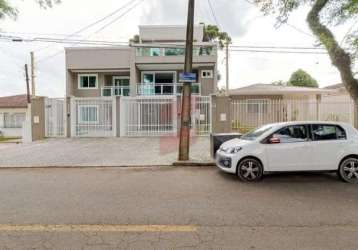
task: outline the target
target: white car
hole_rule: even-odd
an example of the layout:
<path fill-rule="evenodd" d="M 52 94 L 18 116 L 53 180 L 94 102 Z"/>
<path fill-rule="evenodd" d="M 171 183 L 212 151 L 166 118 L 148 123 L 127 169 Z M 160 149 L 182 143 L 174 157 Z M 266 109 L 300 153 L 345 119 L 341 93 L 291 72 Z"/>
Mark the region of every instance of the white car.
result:
<path fill-rule="evenodd" d="M 269 124 L 258 128 L 244 135 L 239 139 L 235 139 L 225 142 L 216 153 L 216 165 L 222 170 L 229 173 L 236 174 L 241 180 L 249 182 L 259 181 L 263 177 L 264 173 L 274 172 L 299 171 L 336 171 L 343 180 L 350 183 L 358 183 L 358 132 L 353 126 L 344 123 L 328 122 L 288 122 L 284 123 Z"/>

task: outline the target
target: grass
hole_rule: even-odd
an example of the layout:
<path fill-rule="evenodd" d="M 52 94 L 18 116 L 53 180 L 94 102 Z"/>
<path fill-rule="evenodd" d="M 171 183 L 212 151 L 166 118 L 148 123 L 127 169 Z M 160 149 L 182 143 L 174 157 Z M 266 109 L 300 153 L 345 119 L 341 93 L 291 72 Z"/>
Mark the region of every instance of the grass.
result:
<path fill-rule="evenodd" d="M 16 139 L 20 139 L 17 137 L 1 137 L 0 135 L 0 143 L 3 142 L 5 142 Z"/>

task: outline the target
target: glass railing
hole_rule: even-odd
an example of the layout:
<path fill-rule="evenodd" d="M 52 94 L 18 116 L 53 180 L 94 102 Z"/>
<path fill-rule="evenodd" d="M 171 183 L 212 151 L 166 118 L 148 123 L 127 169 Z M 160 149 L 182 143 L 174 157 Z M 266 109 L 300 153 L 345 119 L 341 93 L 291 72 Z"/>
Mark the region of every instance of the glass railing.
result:
<path fill-rule="evenodd" d="M 157 95 L 181 95 L 182 91 L 183 84 L 179 83 L 149 83 L 142 83 L 137 85 L 137 94 L 140 95 L 144 96 Z M 195 95 L 200 95 L 200 91 L 201 91 L 199 83 L 192 83 L 192 94 Z"/>
<path fill-rule="evenodd" d="M 129 96 L 130 94 L 130 87 L 128 86 L 104 86 L 106 87 L 102 87 L 102 96 L 107 96 L 105 97 L 112 96 Z"/>
<path fill-rule="evenodd" d="M 179 48 L 175 47 L 171 48 L 160 48 L 138 47 L 136 50 L 136 55 L 139 56 L 151 57 L 164 56 L 184 56 L 185 54 L 185 48 Z M 193 50 L 193 55 L 196 56 L 216 56 L 217 54 L 217 48 L 214 46 L 202 46 L 200 47 L 195 47 Z"/>

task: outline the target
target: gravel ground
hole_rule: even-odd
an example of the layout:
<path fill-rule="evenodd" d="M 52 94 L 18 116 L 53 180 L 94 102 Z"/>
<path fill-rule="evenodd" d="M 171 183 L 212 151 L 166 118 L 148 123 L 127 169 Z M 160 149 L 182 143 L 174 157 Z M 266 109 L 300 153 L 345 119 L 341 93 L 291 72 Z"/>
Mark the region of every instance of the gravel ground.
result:
<path fill-rule="evenodd" d="M 68 139 L 51 139 L 25 144 L 0 144 L 0 167 L 38 167 L 93 166 L 97 167 L 106 166 L 127 166 L 170 165 L 177 159 L 177 148 L 178 142 L 177 138 L 169 137 L 154 137 L 152 138 L 114 138 Z M 191 159 L 201 161 L 210 161 L 209 142 L 209 137 L 197 137 L 192 139 L 191 144 Z"/>

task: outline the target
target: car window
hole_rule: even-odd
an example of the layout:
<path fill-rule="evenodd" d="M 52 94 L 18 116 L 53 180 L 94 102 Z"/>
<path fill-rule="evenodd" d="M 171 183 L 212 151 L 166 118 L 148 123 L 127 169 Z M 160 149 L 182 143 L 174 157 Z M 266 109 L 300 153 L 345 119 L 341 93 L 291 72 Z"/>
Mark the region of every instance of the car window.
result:
<path fill-rule="evenodd" d="M 329 140 L 346 139 L 346 134 L 344 130 L 340 127 L 335 125 L 327 125 L 313 124 L 312 127 L 312 135 L 314 140 Z"/>
<path fill-rule="evenodd" d="M 245 134 L 240 138 L 243 140 L 254 140 L 265 133 L 266 132 L 272 129 L 272 125 L 265 125 L 256 129 Z"/>
<path fill-rule="evenodd" d="M 282 143 L 303 142 L 308 140 L 309 136 L 308 135 L 307 129 L 305 125 L 295 125 L 291 126 L 288 126 L 281 129 L 273 135 L 274 137 L 279 138 L 281 143 Z"/>

